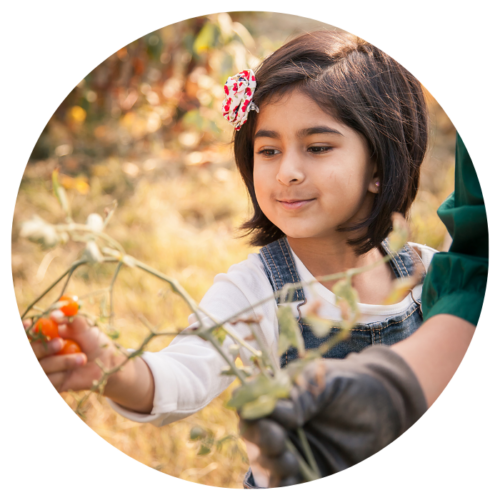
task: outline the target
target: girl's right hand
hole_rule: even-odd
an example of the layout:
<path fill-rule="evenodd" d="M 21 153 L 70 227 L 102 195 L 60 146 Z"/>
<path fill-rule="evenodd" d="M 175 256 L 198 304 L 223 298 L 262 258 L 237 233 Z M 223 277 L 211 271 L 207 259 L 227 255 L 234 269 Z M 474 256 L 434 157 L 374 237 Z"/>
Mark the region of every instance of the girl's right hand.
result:
<path fill-rule="evenodd" d="M 108 337 L 96 327 L 91 327 L 83 316 L 76 316 L 71 319 L 67 318 L 61 311 L 56 310 L 51 313 L 51 317 L 59 324 L 59 334 L 61 338 L 55 338 L 47 342 L 35 341 L 31 343 L 34 352 L 47 376 L 58 392 L 86 390 L 90 389 L 94 381 L 101 379 L 102 371 L 96 362 L 96 359 L 107 370 L 111 369 L 125 357 L 114 345 Z M 81 347 L 82 353 L 62 355 L 57 355 L 64 345 L 64 339 L 72 339 Z M 25 328 L 29 327 L 31 321 L 26 319 L 23 323 Z"/>

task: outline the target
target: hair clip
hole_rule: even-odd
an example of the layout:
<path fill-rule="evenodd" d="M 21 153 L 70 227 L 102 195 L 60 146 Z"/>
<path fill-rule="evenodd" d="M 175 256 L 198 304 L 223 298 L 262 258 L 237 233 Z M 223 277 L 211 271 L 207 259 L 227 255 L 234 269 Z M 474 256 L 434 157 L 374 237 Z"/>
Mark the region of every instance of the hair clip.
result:
<path fill-rule="evenodd" d="M 234 126 L 236 131 L 239 131 L 242 125 L 247 122 L 248 113 L 253 110 L 258 113 L 259 109 L 256 104 L 252 102 L 253 96 L 257 85 L 255 75 L 252 69 L 248 69 L 228 78 L 224 87 L 226 97 L 222 105 L 222 115 Z"/>

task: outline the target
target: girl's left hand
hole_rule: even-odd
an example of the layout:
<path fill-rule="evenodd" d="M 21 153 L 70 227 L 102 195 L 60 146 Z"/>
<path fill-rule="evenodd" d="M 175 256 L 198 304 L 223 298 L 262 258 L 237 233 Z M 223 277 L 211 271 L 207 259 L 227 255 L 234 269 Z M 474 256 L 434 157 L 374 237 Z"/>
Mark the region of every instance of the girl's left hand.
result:
<path fill-rule="evenodd" d="M 76 316 L 71 319 L 67 318 L 62 312 L 56 310 L 51 313 L 50 317 L 59 324 L 59 338 L 55 338 L 47 342 L 35 341 L 31 343 L 32 348 L 44 371 L 58 392 L 86 390 L 90 389 L 94 381 L 100 379 L 102 371 L 96 360 L 107 370 L 111 369 L 124 357 L 105 334 L 96 327 L 91 327 L 84 317 Z M 63 348 L 65 339 L 70 339 L 76 342 L 81 348 L 81 353 L 58 355 L 57 353 Z M 24 320 L 23 324 L 26 330 L 31 324 L 30 320 Z"/>

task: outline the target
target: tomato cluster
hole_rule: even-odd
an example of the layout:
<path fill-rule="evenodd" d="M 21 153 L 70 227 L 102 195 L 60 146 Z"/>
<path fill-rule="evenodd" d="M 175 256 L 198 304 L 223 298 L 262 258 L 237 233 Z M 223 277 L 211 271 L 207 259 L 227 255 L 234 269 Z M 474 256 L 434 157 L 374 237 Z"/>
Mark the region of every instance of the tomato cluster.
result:
<path fill-rule="evenodd" d="M 51 318 L 42 317 L 37 320 L 33 329 L 35 333 L 42 334 L 49 340 L 59 337 L 58 326 L 57 322 Z M 65 314 L 63 315 L 70 317 L 76 315 L 79 309 L 78 301 L 78 297 L 74 296 L 69 296 L 63 295 L 58 302 L 65 303 L 58 308 Z M 75 341 L 68 339 L 64 339 L 64 347 L 56 354 L 59 355 L 72 354 L 81 352 L 80 346 Z"/>

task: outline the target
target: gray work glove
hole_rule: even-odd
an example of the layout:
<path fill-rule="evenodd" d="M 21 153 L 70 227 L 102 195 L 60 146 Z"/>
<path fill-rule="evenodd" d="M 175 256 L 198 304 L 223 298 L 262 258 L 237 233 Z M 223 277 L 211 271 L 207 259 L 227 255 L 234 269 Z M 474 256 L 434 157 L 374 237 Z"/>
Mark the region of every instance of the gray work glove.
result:
<path fill-rule="evenodd" d="M 371 456 L 393 441 L 413 425 L 427 409 L 426 401 L 422 390 L 413 372 L 402 358 L 386 346 L 373 346 L 360 353 L 349 354 L 344 360 L 320 359 L 309 364 L 304 371 L 300 385 L 294 385 L 289 398 L 280 400 L 272 414 L 265 418 L 254 420 L 241 420 L 242 436 L 260 447 L 260 464 L 271 471 L 270 487 L 291 485 L 303 482 L 296 458 L 285 446 L 285 438 L 289 438 L 300 452 L 305 456 L 295 429 L 303 428 L 322 477 L 341 471 Z"/>

